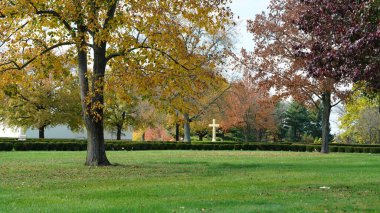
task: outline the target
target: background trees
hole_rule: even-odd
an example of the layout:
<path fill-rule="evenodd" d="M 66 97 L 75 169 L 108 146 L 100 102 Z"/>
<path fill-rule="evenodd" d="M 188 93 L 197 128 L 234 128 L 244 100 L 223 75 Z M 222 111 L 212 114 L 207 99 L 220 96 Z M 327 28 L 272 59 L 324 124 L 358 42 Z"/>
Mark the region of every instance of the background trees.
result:
<path fill-rule="evenodd" d="M 311 46 L 308 48 L 304 45 L 297 47 L 299 54 L 307 59 L 307 71 L 312 75 L 321 78 L 328 79 L 335 84 L 341 82 L 350 82 L 360 80 L 365 80 L 367 87 L 377 91 L 380 63 L 378 55 L 380 50 L 379 19 L 379 0 L 358 1 L 350 0 L 340 1 L 332 0 L 316 1 L 312 0 L 301 2 L 303 9 L 300 10 L 298 25 L 302 31 L 314 38 L 311 42 Z M 323 108 L 328 108 L 326 102 L 329 92 L 322 97 Z M 322 152 L 328 149 L 324 139 L 329 136 L 323 133 L 323 146 Z M 323 116 L 324 119 L 327 114 L 325 109 Z M 325 128 L 325 122 L 322 123 L 323 129 Z"/>
<path fill-rule="evenodd" d="M 240 81 L 234 82 L 229 90 L 224 97 L 223 113 L 223 117 L 221 121 L 221 126 L 225 131 L 233 127 L 241 130 L 244 136 L 244 141 L 257 141 L 266 140 L 268 131 L 275 129 L 274 111 L 275 103 L 272 97 L 270 97 L 269 92 L 262 88 L 256 86 L 251 80 L 250 76 L 246 75 Z"/>
<path fill-rule="evenodd" d="M 340 127 L 343 132 L 339 135 L 338 139 L 342 142 L 347 143 L 365 143 L 367 144 L 380 143 L 380 114 L 378 113 L 378 109 L 377 100 L 372 100 L 363 94 L 362 91 L 357 91 L 347 102 L 345 106 L 345 112 L 340 119 Z"/>
<path fill-rule="evenodd" d="M 26 129 L 31 128 L 39 130 L 39 138 L 44 138 L 44 134 L 45 128 L 60 125 L 67 125 L 71 130 L 75 131 L 81 129 L 83 124 L 81 116 L 80 98 L 78 92 L 78 83 L 68 70 L 63 76 L 53 76 L 53 73 L 45 70 L 41 71 L 32 68 L 16 82 L 7 85 L 3 90 L 4 95 L 1 100 L 2 106 L 0 109 L 0 117 L 1 121 L 11 126 L 20 127 Z"/>
<path fill-rule="evenodd" d="M 295 0 L 272 0 L 270 5 L 268 14 L 257 15 L 253 21 L 249 21 L 248 26 L 248 30 L 252 33 L 255 47 L 253 52 L 247 52 L 243 50 L 243 57 L 241 60 L 243 67 L 250 71 L 257 82 L 266 87 L 271 87 L 278 96 L 283 97 L 293 97 L 295 101 L 303 102 L 307 105 L 313 105 L 322 110 L 322 139 L 323 143 L 321 152 L 325 153 L 329 152 L 328 148 L 330 127 L 329 121 L 332 107 L 338 103 L 340 99 L 344 98 L 348 93 L 343 86 L 348 82 L 341 79 L 336 79 L 323 76 L 310 76 L 307 68 L 310 58 L 304 56 L 308 53 L 313 51 L 312 45 L 317 38 L 317 36 L 302 30 L 298 24 L 301 17 L 301 12 L 305 11 L 305 5 L 299 1 Z"/>

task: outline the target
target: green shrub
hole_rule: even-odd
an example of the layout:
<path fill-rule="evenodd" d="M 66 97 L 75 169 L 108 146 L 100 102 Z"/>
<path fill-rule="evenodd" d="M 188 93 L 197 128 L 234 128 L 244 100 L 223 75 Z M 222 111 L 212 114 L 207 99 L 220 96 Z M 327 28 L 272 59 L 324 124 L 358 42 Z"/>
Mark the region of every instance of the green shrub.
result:
<path fill-rule="evenodd" d="M 345 148 L 345 152 L 348 153 L 352 153 L 354 151 L 353 147 L 349 146 L 345 146 L 347 147 L 343 147 Z"/>
<path fill-rule="evenodd" d="M 338 147 L 334 146 L 330 146 L 330 148 L 329 146 L 330 152 L 338 152 Z"/>
<path fill-rule="evenodd" d="M 338 147 L 338 152 L 345 152 L 345 147 Z"/>
<path fill-rule="evenodd" d="M 259 143 L 255 142 L 245 143 L 203 142 L 190 143 L 178 142 L 142 142 L 120 141 L 108 141 L 104 144 L 106 145 L 106 150 L 124 150 L 128 151 L 149 150 L 225 150 L 252 150 L 275 151 L 287 151 L 306 152 L 304 151 L 312 152 L 316 151 L 320 152 L 321 145 L 298 144 L 284 143 L 265 143 L 263 142 Z M 9 151 L 13 149 L 18 151 L 35 150 L 77 151 L 86 150 L 87 146 L 87 142 L 82 140 L 64 140 L 62 143 L 57 140 L 33 140 L 34 142 L 26 141 L 4 142 L 0 142 L 0 151 Z M 330 146 L 330 152 L 357 152 L 380 153 L 380 147 L 376 146 L 340 145 L 335 144 Z"/>
<path fill-rule="evenodd" d="M 10 142 L 0 142 L 0 151 L 12 151 L 13 149 L 13 144 Z"/>
<path fill-rule="evenodd" d="M 370 152 L 371 148 L 372 147 L 363 147 L 363 153 L 370 153 L 371 151 Z"/>
<path fill-rule="evenodd" d="M 380 153 L 380 148 L 376 147 L 371 147 L 370 149 L 370 153 Z"/>

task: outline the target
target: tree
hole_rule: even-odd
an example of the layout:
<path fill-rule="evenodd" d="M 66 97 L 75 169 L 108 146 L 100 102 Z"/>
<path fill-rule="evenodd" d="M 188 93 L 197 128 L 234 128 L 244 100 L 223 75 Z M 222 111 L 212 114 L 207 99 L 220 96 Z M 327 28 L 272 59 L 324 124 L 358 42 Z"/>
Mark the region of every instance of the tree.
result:
<path fill-rule="evenodd" d="M 0 68 L 1 72 L 23 69 L 41 55 L 65 46 L 69 49 L 62 53 L 69 57 L 76 57 L 77 61 L 83 117 L 87 132 L 87 152 L 86 165 L 110 165 L 105 152 L 103 125 L 104 113 L 104 75 L 107 67 L 124 66 L 126 72 L 135 72 L 141 76 L 145 75 L 145 70 L 151 71 L 165 71 L 166 78 L 176 75 L 182 75 L 190 70 L 194 73 L 202 73 L 201 65 L 207 59 L 208 55 L 190 54 L 185 50 L 181 36 L 192 32 L 194 26 L 204 29 L 205 35 L 212 35 L 224 30 L 225 25 L 230 23 L 231 11 L 224 6 L 227 1 L 205 1 L 201 0 L 189 1 L 176 0 L 172 1 L 159 1 L 149 0 L 139 1 L 131 0 L 125 1 L 111 0 L 107 1 L 97 0 L 54 0 L 32 1 L 18 0 L 16 1 L 1 1 L 0 6 L 1 21 L 0 28 L 2 32 L 0 40 L 6 47 L 1 54 Z M 213 46 L 206 39 L 200 44 L 205 52 Z M 92 70 L 87 68 L 90 62 L 93 66 Z M 164 64 L 167 69 L 160 69 Z M 182 85 L 188 87 L 193 85 Z"/>
<path fill-rule="evenodd" d="M 104 120 L 105 128 L 110 130 L 114 132 L 116 132 L 116 138 L 117 140 L 121 140 L 122 134 L 123 129 L 128 129 L 128 128 L 133 126 L 136 121 L 135 108 L 135 102 L 130 102 L 118 99 L 116 95 L 112 95 L 114 96 L 106 96 L 105 110 L 104 115 L 105 119 Z M 110 97 L 109 101 L 106 100 Z"/>
<path fill-rule="evenodd" d="M 257 83 L 274 90 L 279 97 L 292 97 L 299 102 L 303 102 L 307 105 L 312 105 L 323 110 L 322 119 L 322 153 L 328 153 L 329 134 L 330 128 L 329 120 L 331 112 L 331 108 L 347 95 L 347 91 L 341 86 L 346 84 L 346 81 L 336 81 L 334 78 L 310 76 L 307 67 L 308 59 L 305 54 L 313 50 L 312 45 L 316 38 L 311 34 L 306 33 L 299 28 L 298 22 L 302 11 L 304 11 L 304 5 L 300 1 L 294 0 L 272 0 L 269 9 L 269 13 L 257 15 L 253 21 L 248 21 L 248 30 L 252 33 L 255 43 L 255 47 L 253 52 L 242 51 L 243 57 L 240 61 L 247 70 L 251 71 L 251 75 L 256 79 Z M 322 103 L 322 108 L 318 103 L 319 99 Z"/>
<path fill-rule="evenodd" d="M 193 120 L 192 125 L 191 131 L 193 134 L 198 136 L 198 141 L 203 141 L 204 137 L 210 134 L 211 130 L 209 126 L 213 119 L 216 119 L 217 122 L 221 121 L 226 118 L 223 117 L 220 109 L 219 108 L 223 106 L 221 105 L 223 104 L 219 103 L 223 101 L 223 93 L 221 93 L 221 96 L 213 103 L 202 111 L 202 113 Z"/>
<path fill-rule="evenodd" d="M 380 143 L 380 114 L 378 113 L 376 100 L 372 100 L 366 96 L 359 90 L 346 102 L 345 107 L 345 112 L 340 119 L 340 128 L 344 131 L 337 137 L 341 140 L 346 143 L 370 143 L 368 144 Z"/>
<path fill-rule="evenodd" d="M 221 122 L 221 126 L 225 131 L 233 127 L 242 129 L 244 134 L 244 139 L 246 142 L 253 140 L 261 141 L 266 135 L 267 130 L 275 129 L 275 124 L 274 115 L 275 105 L 273 99 L 266 90 L 258 87 L 251 81 L 250 77 L 246 75 L 243 79 L 232 84 L 231 88 L 225 96 L 225 103 L 223 111 L 224 113 L 224 118 Z"/>
<path fill-rule="evenodd" d="M 106 75 L 105 86 L 105 92 L 104 121 L 105 128 L 111 131 L 116 133 L 116 139 L 121 141 L 122 133 L 123 129 L 129 129 L 134 126 L 137 126 L 139 121 L 141 122 L 141 117 L 139 118 L 138 107 L 141 100 L 136 90 L 133 85 L 128 86 L 130 87 L 125 87 L 121 78 L 118 78 L 112 74 Z"/>
<path fill-rule="evenodd" d="M 359 82 L 364 83 L 366 88 L 376 92 L 380 92 L 380 84 L 378 79 L 380 78 L 380 60 L 378 56 L 380 52 L 380 0 L 325 0 L 321 1 L 317 0 L 306 0 L 301 3 L 306 7 L 301 13 L 301 18 L 298 24 L 302 30 L 316 38 L 312 45 L 312 51 L 306 55 L 309 57 L 308 70 L 313 76 L 323 76 L 332 78 L 336 80 L 345 79 L 358 83 Z"/>
<path fill-rule="evenodd" d="M 285 128 L 285 124 L 287 105 L 288 105 L 287 102 L 281 101 L 280 101 L 276 104 L 275 108 L 274 115 L 275 122 L 277 127 L 275 133 L 274 137 L 274 141 L 278 141 L 277 140 L 281 141 L 286 138 L 287 129 Z"/>
<path fill-rule="evenodd" d="M 5 95 L 2 101 L 2 106 L 0 110 L 0 119 L 5 123 L 11 126 L 26 128 L 34 128 L 39 130 L 39 138 L 44 138 L 45 128 L 60 125 L 66 125 L 72 130 L 79 130 L 82 126 L 80 100 L 78 92 L 78 85 L 73 76 L 69 72 L 62 76 L 53 76 L 51 72 L 47 77 L 43 72 L 32 69 L 19 80 L 26 83 L 18 83 L 14 82 L 3 89 Z"/>
<path fill-rule="evenodd" d="M 306 108 L 306 107 L 303 106 L 293 101 L 289 105 L 285 113 L 285 124 L 290 134 L 290 139 L 293 141 L 300 141 L 301 139 L 302 134 L 306 132 L 306 128 L 310 125 L 309 116 L 309 114 Z"/>
<path fill-rule="evenodd" d="M 288 131 L 289 139 L 293 141 L 301 141 L 303 136 L 308 136 L 314 139 L 321 138 L 322 134 L 322 127 L 321 108 L 309 107 L 309 108 L 294 101 L 286 106 L 286 110 L 283 117 L 284 121 L 282 128 Z"/>

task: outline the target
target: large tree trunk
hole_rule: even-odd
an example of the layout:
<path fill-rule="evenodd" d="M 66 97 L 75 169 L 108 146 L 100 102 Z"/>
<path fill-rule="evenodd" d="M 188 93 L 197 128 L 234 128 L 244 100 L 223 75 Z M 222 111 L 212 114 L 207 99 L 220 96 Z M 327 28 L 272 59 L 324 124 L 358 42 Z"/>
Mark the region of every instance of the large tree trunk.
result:
<path fill-rule="evenodd" d="M 41 139 L 45 138 L 45 133 L 44 135 L 45 131 L 45 126 L 41 126 L 43 127 L 39 127 L 38 131 L 39 129 L 39 138 Z"/>
<path fill-rule="evenodd" d="M 87 156 L 85 164 L 91 166 L 102 166 L 111 165 L 106 156 L 104 140 L 103 111 L 102 107 L 104 102 L 103 97 L 104 88 L 103 81 L 106 63 L 105 56 L 105 44 L 99 48 L 95 48 L 94 55 L 93 75 L 91 93 L 89 91 L 89 85 L 88 78 L 89 74 L 87 68 L 87 52 L 82 48 L 78 46 L 78 73 L 80 81 L 80 90 L 84 120 L 87 131 Z"/>
<path fill-rule="evenodd" d="M 322 142 L 321 153 L 329 153 L 329 140 L 330 128 L 330 124 L 329 119 L 330 121 L 331 107 L 332 109 L 331 102 L 331 93 L 329 92 L 325 92 L 322 96 L 323 111 L 322 114 Z"/>
<path fill-rule="evenodd" d="M 186 112 L 184 115 L 184 142 L 191 142 L 190 131 L 190 121 L 189 116 Z"/>

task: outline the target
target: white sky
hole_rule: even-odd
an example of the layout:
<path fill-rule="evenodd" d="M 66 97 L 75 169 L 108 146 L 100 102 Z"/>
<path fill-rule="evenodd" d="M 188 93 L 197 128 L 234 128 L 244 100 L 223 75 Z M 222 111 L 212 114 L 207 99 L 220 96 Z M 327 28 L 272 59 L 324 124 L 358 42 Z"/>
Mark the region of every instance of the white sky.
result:
<path fill-rule="evenodd" d="M 231 5 L 231 9 L 235 16 L 237 24 L 238 24 L 238 35 L 236 39 L 236 52 L 240 52 L 241 48 L 246 48 L 244 49 L 252 50 L 253 46 L 252 36 L 248 33 L 246 27 L 246 23 L 248 19 L 252 19 L 253 20 L 255 18 L 256 14 L 260 14 L 261 12 L 266 10 L 269 5 L 270 0 L 233 0 L 232 4 Z"/>
<path fill-rule="evenodd" d="M 247 20 L 255 18 L 256 14 L 260 14 L 264 11 L 267 11 L 267 7 L 269 6 L 270 0 L 233 0 L 232 4 L 230 5 L 231 9 L 235 16 L 237 24 L 238 24 L 237 29 L 237 36 L 235 46 L 235 53 L 239 53 L 242 47 L 248 50 L 253 50 L 253 45 L 252 36 L 247 31 L 246 24 Z M 333 111 L 330 118 L 331 132 L 334 133 L 339 133 L 338 122 L 338 116 L 337 109 L 333 108 Z"/>

